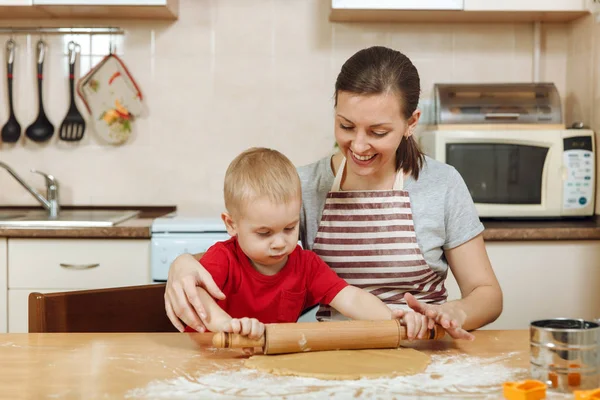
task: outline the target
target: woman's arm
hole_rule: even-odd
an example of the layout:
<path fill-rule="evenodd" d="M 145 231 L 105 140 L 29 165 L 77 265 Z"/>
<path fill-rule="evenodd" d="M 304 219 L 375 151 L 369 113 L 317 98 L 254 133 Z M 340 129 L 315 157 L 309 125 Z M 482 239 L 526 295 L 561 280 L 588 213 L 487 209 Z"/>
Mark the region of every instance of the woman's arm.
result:
<path fill-rule="evenodd" d="M 446 303 L 443 308 L 450 310 L 456 309 L 465 313 L 466 317 L 463 327 L 468 330 L 477 329 L 496 320 L 502 312 L 503 304 L 502 291 L 492 268 L 485 246 L 482 234 L 458 247 L 445 251 L 445 255 L 448 262 L 461 291 L 461 299 Z"/>
<path fill-rule="evenodd" d="M 204 307 L 205 313 L 202 319 L 204 325 L 210 332 L 217 332 L 226 331 L 227 327 L 231 325 L 230 322 L 232 319 L 230 315 L 221 308 L 206 290 L 200 287 L 196 287 L 197 296 Z"/>
<path fill-rule="evenodd" d="M 502 291 L 494 273 L 486 251 L 482 235 L 478 235 L 471 240 L 453 249 L 445 250 L 445 255 L 461 291 L 462 299 L 451 301 L 439 306 L 421 303 L 409 294 L 405 296 L 408 304 L 412 309 L 434 319 L 446 329 L 461 327 L 467 330 L 477 329 L 496 320 L 502 311 Z"/>
<path fill-rule="evenodd" d="M 171 322 L 180 331 L 184 331 L 184 326 L 182 322 L 199 332 L 204 332 L 204 327 L 201 318 L 206 312 L 202 301 L 198 295 L 196 287 L 203 287 L 213 297 L 219 299 L 225 299 L 225 295 L 221 291 L 215 283 L 211 275 L 197 260 L 203 254 L 198 254 L 193 256 L 189 254 L 182 254 L 174 260 L 170 267 L 165 292 L 165 306 L 166 312 Z"/>

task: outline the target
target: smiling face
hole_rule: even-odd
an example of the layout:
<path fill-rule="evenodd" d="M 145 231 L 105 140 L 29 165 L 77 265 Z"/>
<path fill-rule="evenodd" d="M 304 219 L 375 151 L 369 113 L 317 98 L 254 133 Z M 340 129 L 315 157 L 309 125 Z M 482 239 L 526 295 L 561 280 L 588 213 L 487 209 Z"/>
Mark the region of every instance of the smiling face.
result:
<path fill-rule="evenodd" d="M 376 179 L 382 179 L 391 174 L 395 175 L 396 169 L 396 151 L 404 136 L 410 136 L 419 118 L 418 111 L 407 121 L 403 116 L 399 96 L 392 92 L 388 92 L 381 94 L 357 94 L 339 90 L 337 94 L 337 102 L 335 124 L 335 137 L 342 153 L 347 159 L 348 173 L 361 177 L 372 177 Z"/>
<path fill-rule="evenodd" d="M 249 259 L 256 270 L 264 275 L 273 275 L 280 271 L 286 263 L 289 255 L 296 247 L 299 234 L 299 219 L 301 204 L 301 199 L 297 197 L 287 202 L 274 202 L 265 196 L 252 199 L 245 204 L 244 209 L 231 215 L 223 213 L 223 219 L 230 235 L 236 236 L 240 247 Z"/>

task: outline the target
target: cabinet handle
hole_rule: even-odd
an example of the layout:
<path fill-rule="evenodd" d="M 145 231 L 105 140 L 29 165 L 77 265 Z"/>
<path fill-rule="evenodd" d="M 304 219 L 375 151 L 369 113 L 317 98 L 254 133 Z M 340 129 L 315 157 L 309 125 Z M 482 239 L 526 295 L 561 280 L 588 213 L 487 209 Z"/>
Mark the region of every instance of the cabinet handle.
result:
<path fill-rule="evenodd" d="M 93 264 L 72 264 L 60 263 L 60 266 L 64 268 L 69 269 L 82 270 L 95 268 L 99 266 L 100 265 L 99 263 Z"/>

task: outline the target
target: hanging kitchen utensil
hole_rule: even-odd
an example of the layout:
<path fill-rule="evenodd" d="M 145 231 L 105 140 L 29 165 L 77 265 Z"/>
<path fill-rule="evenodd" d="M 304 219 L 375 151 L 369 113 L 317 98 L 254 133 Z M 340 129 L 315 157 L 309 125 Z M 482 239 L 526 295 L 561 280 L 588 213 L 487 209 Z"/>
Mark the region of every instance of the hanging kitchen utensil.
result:
<path fill-rule="evenodd" d="M 21 135 L 22 129 L 15 116 L 13 104 L 13 69 L 16 50 L 16 43 L 12 38 L 7 41 L 6 46 L 7 68 L 7 84 L 9 108 L 9 119 L 3 127 L 0 135 L 3 142 L 8 143 L 16 143 Z"/>
<path fill-rule="evenodd" d="M 108 143 L 115 144 L 120 144 L 126 141 L 131 135 L 135 118 L 141 114 L 143 109 L 142 94 L 138 86 L 121 59 L 112 52 L 112 44 L 110 52 L 77 83 L 77 92 L 92 117 L 89 122 L 99 136 Z"/>
<path fill-rule="evenodd" d="M 37 119 L 26 129 L 25 135 L 30 139 L 36 142 L 43 142 L 48 140 L 54 135 L 54 127 L 48 119 L 44 111 L 43 104 L 42 88 L 43 84 L 43 67 L 45 55 L 47 48 L 46 44 L 41 38 L 37 43 L 36 47 L 37 49 L 37 67 L 38 97 L 39 111 Z"/>
<path fill-rule="evenodd" d="M 69 76 L 70 98 L 70 106 L 66 116 L 59 130 L 59 138 L 66 141 L 78 141 L 82 139 L 86 126 L 86 122 L 77 108 L 75 101 L 74 84 L 75 66 L 79 45 L 72 41 L 68 43 L 69 57 Z"/>

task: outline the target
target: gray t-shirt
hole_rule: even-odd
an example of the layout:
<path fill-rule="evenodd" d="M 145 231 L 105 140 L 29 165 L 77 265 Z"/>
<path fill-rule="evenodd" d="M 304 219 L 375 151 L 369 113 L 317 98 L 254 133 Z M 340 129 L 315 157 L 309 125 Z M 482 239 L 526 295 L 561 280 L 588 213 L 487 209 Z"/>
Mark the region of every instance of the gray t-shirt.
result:
<path fill-rule="evenodd" d="M 456 247 L 472 239 L 484 230 L 467 187 L 458 171 L 453 167 L 427 157 L 417 180 L 412 177 L 405 177 L 404 190 L 409 192 L 415 229 L 419 247 L 428 265 L 442 277 L 446 277 L 448 266 L 442 250 Z M 300 224 L 300 238 L 305 249 L 312 249 L 327 196 L 335 178 L 331 167 L 331 157 L 328 156 L 312 164 L 299 167 L 298 172 L 301 180 L 303 201 Z"/>

